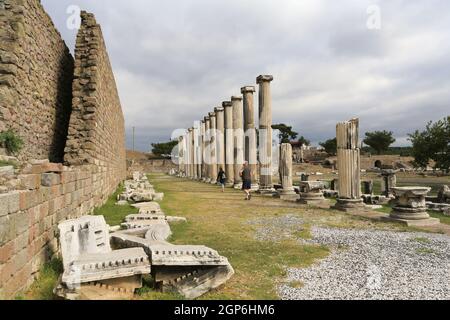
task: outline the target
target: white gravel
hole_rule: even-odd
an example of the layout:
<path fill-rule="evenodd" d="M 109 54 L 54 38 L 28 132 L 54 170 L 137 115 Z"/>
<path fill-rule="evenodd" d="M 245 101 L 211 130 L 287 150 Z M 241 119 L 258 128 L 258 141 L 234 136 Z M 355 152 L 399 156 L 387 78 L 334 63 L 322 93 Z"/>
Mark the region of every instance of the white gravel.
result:
<path fill-rule="evenodd" d="M 303 221 L 301 218 L 288 214 L 280 217 L 260 218 L 248 221 L 247 224 L 255 226 L 256 230 L 255 233 L 254 238 L 259 241 L 270 241 L 277 242 L 288 239 L 296 239 L 294 233 L 302 230 Z"/>
<path fill-rule="evenodd" d="M 327 258 L 306 269 L 288 269 L 288 280 L 277 288 L 281 299 L 305 300 L 316 299 L 350 300 L 408 299 L 450 299 L 450 237 L 444 235 L 421 233 L 409 233 L 388 231 L 335 229 L 312 227 L 313 240 L 300 240 L 304 243 L 327 245 L 333 251 Z M 300 288 L 293 288 L 288 285 L 295 282 L 303 284 Z"/>

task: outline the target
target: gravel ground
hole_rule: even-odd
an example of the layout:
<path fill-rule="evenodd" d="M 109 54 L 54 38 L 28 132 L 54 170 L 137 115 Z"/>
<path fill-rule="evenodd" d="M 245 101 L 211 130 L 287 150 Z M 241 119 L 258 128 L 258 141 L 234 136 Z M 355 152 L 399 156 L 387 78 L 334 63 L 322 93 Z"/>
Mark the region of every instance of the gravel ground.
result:
<path fill-rule="evenodd" d="M 251 225 L 256 226 L 255 239 L 261 241 L 270 241 L 277 242 L 288 239 L 296 239 L 294 233 L 302 230 L 303 219 L 292 215 L 286 215 L 281 217 L 271 218 L 260 218 L 248 221 L 247 224 Z"/>
<path fill-rule="evenodd" d="M 323 244 L 331 248 L 332 252 L 327 258 L 306 269 L 289 269 L 287 282 L 278 287 L 279 294 L 282 299 L 308 300 L 313 299 L 361 300 L 384 299 L 390 300 L 395 299 L 450 299 L 450 237 L 436 234 L 395 232 L 391 231 L 335 229 L 312 227 L 313 240 L 301 240 L 302 243 Z M 298 288 L 293 288 L 288 285 L 297 282 L 303 284 Z M 257 231 L 262 235 L 265 232 L 261 229 Z"/>

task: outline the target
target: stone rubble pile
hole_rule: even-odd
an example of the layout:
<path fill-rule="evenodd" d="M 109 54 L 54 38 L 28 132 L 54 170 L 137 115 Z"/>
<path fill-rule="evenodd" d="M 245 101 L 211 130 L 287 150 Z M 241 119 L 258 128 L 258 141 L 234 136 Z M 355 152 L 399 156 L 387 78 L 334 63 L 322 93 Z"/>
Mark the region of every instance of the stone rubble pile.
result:
<path fill-rule="evenodd" d="M 126 181 L 126 191 L 119 198 L 137 202 L 131 205 L 139 209 L 139 213 L 127 215 L 119 230 L 110 233 L 103 217 L 85 217 L 60 224 L 61 247 L 64 263 L 64 272 L 61 285 L 55 290 L 61 296 L 74 299 L 87 296 L 92 299 L 103 297 L 112 298 L 105 291 L 110 290 L 121 294 L 129 292 L 133 294 L 134 290 L 142 286 L 142 275 L 151 273 L 157 288 L 165 292 L 176 292 L 190 299 L 194 299 L 220 286 L 230 279 L 235 272 L 227 259 L 214 250 L 205 246 L 191 245 L 173 245 L 167 241 L 172 234 L 169 222 L 186 222 L 186 218 L 166 216 L 157 202 L 150 201 L 144 202 L 135 200 L 137 194 L 156 193 L 145 175 L 135 173 L 132 181 Z M 119 250 L 112 251 L 109 243 Z M 111 279 L 116 279 L 116 283 L 110 283 Z M 92 290 L 93 286 L 99 290 Z"/>
<path fill-rule="evenodd" d="M 118 196 L 118 205 L 122 205 L 128 202 L 141 203 L 139 202 L 162 201 L 164 197 L 164 193 L 157 193 L 149 182 L 146 176 L 136 171 L 133 175 L 133 180 L 129 180 L 125 181 L 125 191 Z"/>

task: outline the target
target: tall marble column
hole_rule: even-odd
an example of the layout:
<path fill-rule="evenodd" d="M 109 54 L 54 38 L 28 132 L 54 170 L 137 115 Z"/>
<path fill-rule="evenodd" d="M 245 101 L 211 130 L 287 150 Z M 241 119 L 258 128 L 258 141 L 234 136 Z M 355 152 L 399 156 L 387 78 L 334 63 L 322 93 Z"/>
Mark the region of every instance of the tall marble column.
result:
<path fill-rule="evenodd" d="M 233 111 L 233 123 L 234 145 L 234 188 L 242 188 L 242 179 L 240 176 L 240 171 L 243 165 L 244 161 L 244 133 L 243 110 L 242 97 L 237 96 L 233 96 L 231 99 Z"/>
<path fill-rule="evenodd" d="M 186 132 L 183 137 L 183 177 L 188 177 L 188 161 L 189 157 L 188 150 L 188 132 Z"/>
<path fill-rule="evenodd" d="M 204 181 L 206 180 L 206 174 L 205 155 L 205 122 L 204 118 L 201 122 L 200 126 L 201 126 L 200 132 L 201 136 L 201 180 Z"/>
<path fill-rule="evenodd" d="M 194 164 L 193 162 L 194 168 L 194 179 L 197 180 L 198 180 L 200 175 L 199 172 L 198 168 L 199 160 L 199 125 L 197 121 L 195 123 L 194 121 L 193 132 L 193 137 L 194 143 L 193 141 L 194 151 Z"/>
<path fill-rule="evenodd" d="M 337 155 L 339 186 L 339 196 L 335 208 L 344 211 L 365 208 L 361 196 L 360 164 L 359 123 L 359 119 L 353 119 L 349 121 L 340 123 L 337 124 Z"/>
<path fill-rule="evenodd" d="M 280 192 L 280 198 L 284 200 L 292 200 L 296 201 L 299 198 L 294 189 L 293 184 L 293 179 L 292 172 L 293 174 L 292 163 L 292 147 L 290 143 L 285 143 L 280 145 L 280 162 L 279 171 L 281 179 L 282 189 Z"/>
<path fill-rule="evenodd" d="M 225 136 L 225 154 L 226 162 L 225 166 L 226 182 L 226 186 L 230 187 L 234 186 L 234 145 L 233 122 L 233 110 L 231 101 L 225 101 L 222 105 L 224 109 Z"/>
<path fill-rule="evenodd" d="M 216 184 L 217 182 L 217 149 L 216 124 L 217 126 L 216 119 L 216 115 L 214 112 L 210 112 L 212 113 L 209 113 L 210 121 L 210 136 L 211 140 L 210 141 L 211 157 L 210 176 L 211 180 L 210 183 L 212 184 Z"/>
<path fill-rule="evenodd" d="M 186 163 L 185 161 L 186 167 L 186 177 L 189 178 L 190 178 L 191 174 L 190 159 L 191 150 L 190 149 L 190 129 L 188 129 L 186 135 Z"/>
<path fill-rule="evenodd" d="M 262 75 L 257 78 L 257 83 L 259 86 L 259 145 L 260 177 L 260 187 L 259 191 L 262 193 L 274 193 L 272 178 L 273 173 L 272 168 L 272 108 L 270 82 L 273 81 L 273 76 L 269 75 Z"/>
<path fill-rule="evenodd" d="M 197 179 L 200 180 L 202 179 L 202 169 L 203 155 L 202 150 L 203 146 L 201 130 L 201 121 L 197 121 L 196 123 L 197 127 L 197 136 L 196 136 L 198 148 L 197 146 Z"/>
<path fill-rule="evenodd" d="M 217 129 L 216 133 L 217 149 L 217 156 L 218 170 L 222 169 L 225 170 L 225 126 L 224 109 L 220 107 L 216 108 L 215 107 L 216 121 L 216 125 Z"/>
<path fill-rule="evenodd" d="M 252 189 L 258 190 L 257 162 L 257 140 L 255 124 L 254 111 L 254 94 L 256 90 L 254 86 L 247 86 L 240 89 L 243 96 L 244 122 L 244 158 L 249 164 L 251 170 L 252 184 Z"/>
<path fill-rule="evenodd" d="M 180 136 L 178 139 L 178 176 L 180 177 L 182 176 L 183 166 L 183 136 Z"/>
<path fill-rule="evenodd" d="M 190 128 L 189 131 L 189 135 L 190 142 L 189 140 L 190 146 L 190 160 L 189 164 L 190 168 L 190 177 L 191 179 L 195 179 L 195 157 L 194 138 L 194 128 Z"/>
<path fill-rule="evenodd" d="M 211 182 L 210 173 L 211 159 L 210 138 L 210 120 L 209 116 L 204 117 L 205 123 L 205 150 L 204 154 L 205 174 L 205 180 L 206 184 Z"/>

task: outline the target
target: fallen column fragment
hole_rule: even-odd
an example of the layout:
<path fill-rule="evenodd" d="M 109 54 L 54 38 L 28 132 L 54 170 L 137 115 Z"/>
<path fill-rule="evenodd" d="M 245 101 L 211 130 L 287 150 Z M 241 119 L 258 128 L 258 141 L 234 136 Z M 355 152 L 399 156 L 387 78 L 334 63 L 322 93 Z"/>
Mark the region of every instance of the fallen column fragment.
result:
<path fill-rule="evenodd" d="M 102 216 L 86 216 L 75 220 L 69 220 L 59 224 L 60 242 L 64 268 L 64 272 L 61 279 L 61 285 L 57 288 L 56 293 L 65 297 L 69 297 L 75 299 L 80 296 L 83 285 L 94 282 L 108 281 L 112 279 L 121 279 L 126 283 L 129 279 L 136 283 L 135 275 L 139 278 L 138 284 L 132 288 L 141 288 L 140 277 L 145 274 L 149 274 L 151 269 L 150 262 L 148 256 L 142 248 L 131 248 L 112 251 L 110 243 L 109 227 Z"/>

